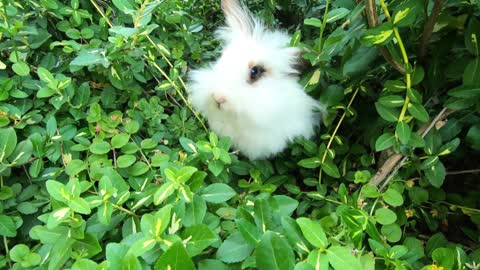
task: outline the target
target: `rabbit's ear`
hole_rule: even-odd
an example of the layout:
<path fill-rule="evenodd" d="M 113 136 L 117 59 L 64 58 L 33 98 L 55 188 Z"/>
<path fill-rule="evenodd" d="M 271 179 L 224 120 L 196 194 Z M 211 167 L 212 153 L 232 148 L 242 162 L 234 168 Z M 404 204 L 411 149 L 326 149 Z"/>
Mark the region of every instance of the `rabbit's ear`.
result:
<path fill-rule="evenodd" d="M 227 24 L 231 29 L 235 31 L 239 31 L 247 34 L 251 34 L 254 26 L 254 22 L 249 12 L 240 2 L 240 0 L 221 0 L 221 6 L 227 20 Z"/>

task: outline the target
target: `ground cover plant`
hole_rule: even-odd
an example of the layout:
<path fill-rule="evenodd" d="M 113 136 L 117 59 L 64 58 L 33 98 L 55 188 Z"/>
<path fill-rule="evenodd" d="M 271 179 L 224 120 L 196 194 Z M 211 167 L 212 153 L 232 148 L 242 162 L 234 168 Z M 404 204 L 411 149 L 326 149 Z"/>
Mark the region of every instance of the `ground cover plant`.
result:
<path fill-rule="evenodd" d="M 292 33 L 291 45 L 305 49 L 301 81 L 308 93 L 328 108 L 313 140 L 297 139 L 286 151 L 269 160 L 249 161 L 232 149 L 230 140 L 208 131 L 208 127 L 188 103 L 187 78 L 188 70 L 204 65 L 219 56 L 218 42 L 212 33 L 224 22 L 219 1 L 161 0 L 82 0 L 60 1 L 54 0 L 0 1 L 0 238 L 0 268 L 9 269 L 406 269 L 480 269 L 480 161 L 480 1 L 441 0 L 372 1 L 336 0 L 315 1 L 297 0 L 245 1 L 251 10 L 271 27 L 281 27 Z"/>

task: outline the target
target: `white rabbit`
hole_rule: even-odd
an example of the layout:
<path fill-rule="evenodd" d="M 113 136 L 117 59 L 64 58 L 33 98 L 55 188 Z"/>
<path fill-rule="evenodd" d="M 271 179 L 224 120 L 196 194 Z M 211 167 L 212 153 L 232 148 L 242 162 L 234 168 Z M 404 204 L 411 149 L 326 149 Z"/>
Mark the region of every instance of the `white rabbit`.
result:
<path fill-rule="evenodd" d="M 271 157 L 285 149 L 289 141 L 299 136 L 310 137 L 314 134 L 314 126 L 319 123 L 318 111 L 322 109 L 321 105 L 304 92 L 302 87 L 298 82 L 298 72 L 294 67 L 300 57 L 300 49 L 287 46 L 291 38 L 284 32 L 267 30 L 261 21 L 251 16 L 248 10 L 237 0 L 222 0 L 222 7 L 228 25 L 217 31 L 218 36 L 223 42 L 223 51 L 221 57 L 208 67 L 190 72 L 190 102 L 207 120 L 211 129 L 221 136 L 229 136 L 237 149 L 251 160 Z"/>

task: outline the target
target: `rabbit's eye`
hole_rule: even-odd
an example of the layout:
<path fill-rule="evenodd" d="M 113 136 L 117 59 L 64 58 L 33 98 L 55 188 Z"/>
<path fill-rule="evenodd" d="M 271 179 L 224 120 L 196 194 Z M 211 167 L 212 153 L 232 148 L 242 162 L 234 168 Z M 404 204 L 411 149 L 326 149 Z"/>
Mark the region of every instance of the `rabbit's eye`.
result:
<path fill-rule="evenodd" d="M 250 71 L 250 80 L 251 82 L 255 82 L 257 80 L 262 76 L 265 71 L 265 70 L 262 66 L 258 65 L 254 66 L 253 66 Z"/>

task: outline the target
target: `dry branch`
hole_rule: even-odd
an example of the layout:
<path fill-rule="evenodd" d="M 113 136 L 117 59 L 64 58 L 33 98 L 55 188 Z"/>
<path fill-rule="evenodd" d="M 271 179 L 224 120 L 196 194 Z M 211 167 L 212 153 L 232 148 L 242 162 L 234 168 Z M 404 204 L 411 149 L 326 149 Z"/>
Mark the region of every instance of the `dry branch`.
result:
<path fill-rule="evenodd" d="M 369 182 L 370 185 L 378 186 L 381 183 L 386 179 L 385 183 L 382 185 L 382 189 L 386 186 L 391 179 L 395 176 L 397 171 L 401 168 L 408 159 L 408 157 L 404 157 L 401 153 L 396 153 L 388 158 L 375 175 Z M 423 138 L 426 136 L 435 125 L 435 124 L 444 119 L 454 111 L 443 108 L 437 115 L 433 120 L 419 128 L 419 129 L 416 133 Z"/>
<path fill-rule="evenodd" d="M 443 0 L 435 0 L 433 8 L 430 16 L 424 26 L 423 34 L 422 35 L 422 39 L 418 55 L 420 61 L 423 61 L 426 54 L 426 50 L 428 46 L 429 41 L 433 32 L 434 26 L 436 22 L 438 16 L 441 10 L 441 8 Z"/>
<path fill-rule="evenodd" d="M 375 0 L 365 0 L 366 12 L 368 24 L 370 28 L 377 26 L 379 23 L 379 19 L 376 10 Z M 382 46 L 379 47 L 380 52 L 387 62 L 391 64 L 396 70 L 403 74 L 405 73 L 405 69 L 404 68 L 400 63 L 396 62 L 389 52 L 386 47 Z"/>

